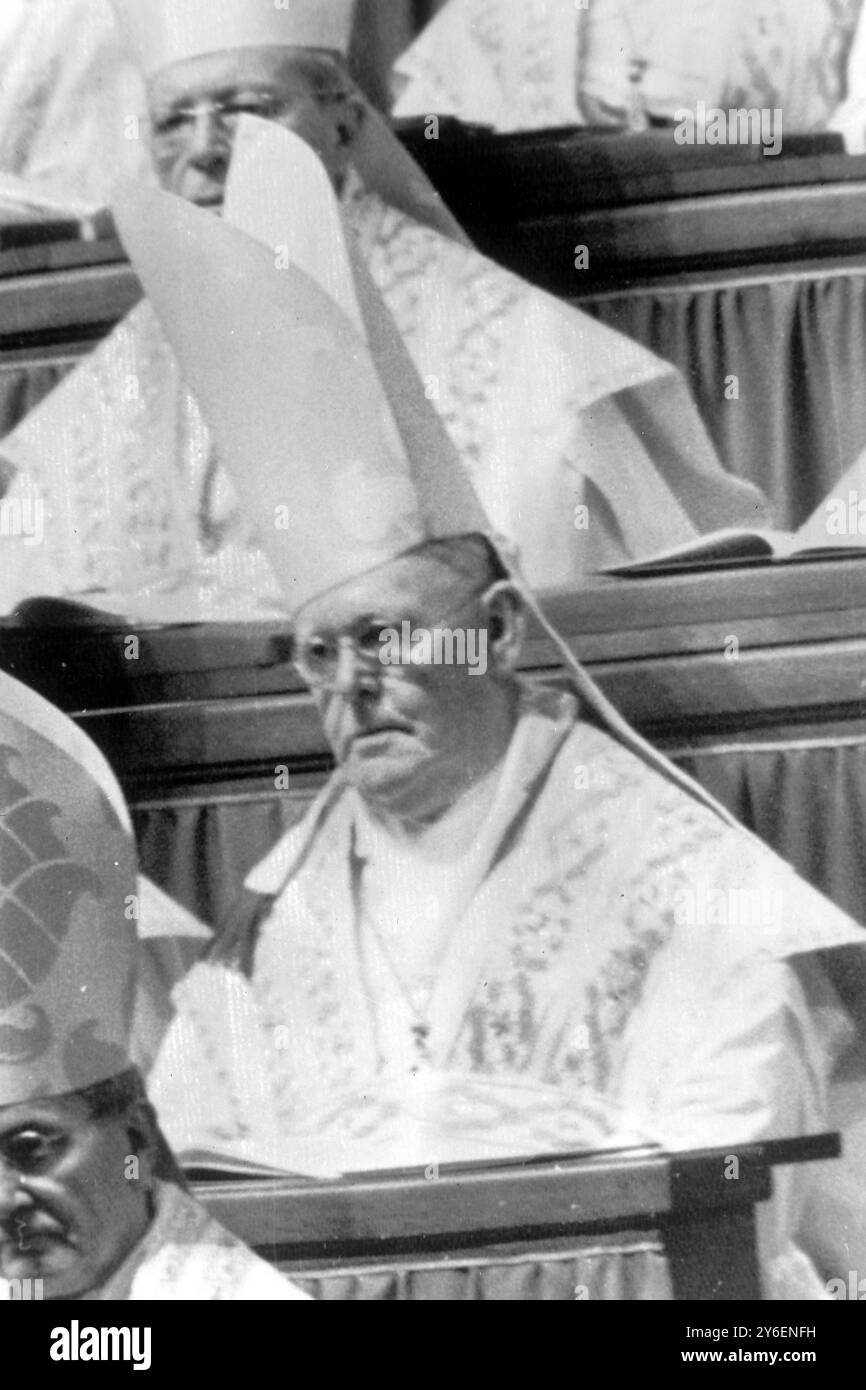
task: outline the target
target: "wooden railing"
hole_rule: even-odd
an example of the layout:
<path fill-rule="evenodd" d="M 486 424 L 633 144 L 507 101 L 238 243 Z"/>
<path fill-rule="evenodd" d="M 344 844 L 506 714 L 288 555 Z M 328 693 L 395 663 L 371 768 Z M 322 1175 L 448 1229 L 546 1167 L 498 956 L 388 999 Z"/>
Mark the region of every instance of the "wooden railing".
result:
<path fill-rule="evenodd" d="M 542 1158 L 534 1161 L 440 1168 L 433 1177 L 420 1171 L 365 1174 L 330 1183 L 287 1179 L 196 1183 L 196 1191 L 215 1217 L 284 1271 L 323 1283 L 357 1269 L 369 1277 L 426 1256 L 434 1273 L 437 1255 L 458 1264 L 472 1257 L 492 1264 L 519 1243 L 525 1263 L 544 1260 L 545 1241 L 566 1242 L 576 1253 L 598 1246 L 600 1237 L 621 1234 L 626 1252 L 656 1232 L 667 1261 L 673 1298 L 685 1300 L 754 1300 L 762 1297 L 756 1242 L 755 1207 L 772 1196 L 772 1167 L 837 1157 L 839 1136 L 827 1134 L 737 1147 L 737 1180 L 731 1181 L 731 1153 L 721 1150 L 678 1154 L 650 1151 Z M 598 1298 L 600 1290 L 586 1288 L 585 1298 Z"/>
<path fill-rule="evenodd" d="M 866 559 L 851 559 L 798 564 L 758 565 L 664 578 L 611 581 L 581 594 L 549 595 L 544 604 L 549 618 L 622 713 L 658 745 L 675 750 L 740 733 L 770 738 L 809 728 L 866 733 Z M 322 774 L 330 761 L 313 705 L 291 665 L 287 633 L 276 624 L 193 626 L 148 630 L 23 626 L 0 621 L 0 664 L 76 716 L 110 758 L 132 798 L 156 787 L 272 776 L 275 759 L 300 773 Z M 560 657 L 541 630 L 531 630 L 522 666 L 529 674 L 557 670 Z"/>

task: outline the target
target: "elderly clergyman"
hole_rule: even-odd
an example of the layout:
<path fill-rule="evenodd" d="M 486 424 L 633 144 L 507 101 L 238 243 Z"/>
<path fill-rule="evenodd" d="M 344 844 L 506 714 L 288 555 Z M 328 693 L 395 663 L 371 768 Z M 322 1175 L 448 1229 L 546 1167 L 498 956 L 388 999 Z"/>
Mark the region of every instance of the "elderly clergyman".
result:
<path fill-rule="evenodd" d="M 222 208 L 238 120 L 245 112 L 294 130 L 316 151 L 328 169 L 354 242 L 398 325 L 433 406 L 441 415 L 496 526 L 520 547 L 526 573 L 537 588 L 569 586 L 604 564 L 639 557 L 721 526 L 759 523 L 765 506 L 758 491 L 723 471 L 679 373 L 636 343 L 508 274 L 473 250 L 420 171 L 350 80 L 346 65 L 353 0 L 294 0 L 284 7 L 267 0 L 116 0 L 119 19 L 148 81 L 150 148 L 163 187 L 215 213 Z M 35 489 L 43 508 L 46 542 L 41 546 L 6 543 L 0 607 L 37 592 L 88 594 L 97 606 L 158 618 L 249 616 L 276 609 L 278 591 L 197 408 L 148 304 L 141 305 L 0 447 L 11 481 L 10 503 Z M 279 168 L 260 170 L 262 187 L 279 178 Z"/>
<path fill-rule="evenodd" d="M 118 785 L 100 753 L 70 720 L 18 682 L 0 673 L 0 1281 L 50 1300 L 287 1300 L 306 1297 L 215 1222 L 182 1187 L 129 1052 L 137 951 L 134 917 L 137 899 L 136 856 L 129 816 Z"/>
<path fill-rule="evenodd" d="M 621 725 L 571 658 L 566 678 L 532 685 L 517 675 L 526 606 L 533 603 L 499 545 L 375 289 L 342 240 L 338 211 L 320 168 L 301 142 L 288 135 L 299 189 L 320 208 L 320 245 L 290 247 L 282 269 L 254 239 L 162 192 L 129 191 L 117 210 L 126 245 L 263 536 L 286 599 L 298 667 L 312 693 L 338 767 L 304 819 L 248 878 L 256 908 L 175 991 L 178 1013 L 150 1079 L 171 1138 L 206 1141 L 258 1134 L 289 1165 L 319 1125 L 359 1168 L 358 1117 L 377 1163 L 384 1161 L 375 1124 L 391 1125 L 390 1163 L 405 1163 L 410 1150 L 388 1104 L 371 1120 L 372 1097 L 427 1094 L 431 1078 L 519 1085 L 558 1097 L 561 1109 L 607 1101 L 628 1129 L 674 1148 L 737 1144 L 821 1128 L 826 1083 L 842 1016 L 813 952 L 864 941 L 862 931 Z M 764 1235 L 767 1278 L 775 1291 L 812 1289 L 809 1262 L 792 1247 L 799 1211 L 794 1181 L 783 1180 Z M 438 662 L 423 633 L 448 635 L 452 656 Z M 184 283 L 198 313 L 179 313 L 172 286 Z M 460 632 L 485 659 L 460 663 Z"/>

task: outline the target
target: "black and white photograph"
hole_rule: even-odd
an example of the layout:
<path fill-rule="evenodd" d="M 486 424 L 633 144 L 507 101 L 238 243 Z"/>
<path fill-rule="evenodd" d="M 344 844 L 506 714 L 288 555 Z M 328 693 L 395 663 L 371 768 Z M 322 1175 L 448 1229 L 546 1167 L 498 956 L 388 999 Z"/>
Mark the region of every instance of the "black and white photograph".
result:
<path fill-rule="evenodd" d="M 0 0 L 0 1302 L 53 1305 L 26 1355 L 53 1378 L 70 1362 L 122 1361 L 161 1374 L 173 1365 L 154 1310 L 62 1310 L 63 1302 L 559 1301 L 577 1303 L 579 1330 L 612 1313 L 626 1344 L 638 1302 L 671 1305 L 656 1370 L 694 1362 L 823 1363 L 818 1309 L 755 1306 L 866 1300 L 866 0 Z"/>

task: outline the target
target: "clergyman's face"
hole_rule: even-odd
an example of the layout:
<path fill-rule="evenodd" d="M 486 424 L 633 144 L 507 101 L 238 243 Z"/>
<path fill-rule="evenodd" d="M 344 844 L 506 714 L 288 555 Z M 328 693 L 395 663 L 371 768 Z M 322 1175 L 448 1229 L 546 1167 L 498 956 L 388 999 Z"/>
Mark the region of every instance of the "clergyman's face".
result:
<path fill-rule="evenodd" d="M 302 668 L 304 651 L 339 649 L 332 687 L 311 689 L 336 761 L 372 807 L 407 820 L 439 815 L 476 777 L 489 770 L 489 735 L 501 697 L 493 670 L 481 670 L 478 655 L 487 652 L 487 616 L 483 601 L 484 588 L 428 560 L 402 557 L 307 604 L 295 618 L 294 637 Z M 437 626 L 463 634 L 467 652 L 475 655 L 477 664 L 423 660 L 384 663 L 375 652 L 380 634 L 433 631 Z M 370 652 L 365 661 L 350 638 Z"/>
<path fill-rule="evenodd" d="M 202 207 L 221 208 L 234 136 L 239 116 L 247 112 L 279 123 L 305 140 L 320 157 L 338 188 L 347 167 L 355 97 L 325 98 L 316 93 L 308 75 L 291 62 L 291 51 L 283 48 L 249 48 L 196 57 L 172 65 L 156 75 L 149 84 L 151 152 L 161 184 L 168 191 Z"/>
<path fill-rule="evenodd" d="M 132 1142 L 126 1119 L 120 1115 L 93 1120 L 83 1099 L 74 1095 L 0 1108 L 0 1277 L 6 1280 L 42 1280 L 45 1299 L 72 1299 L 96 1289 L 121 1263 L 143 1236 L 150 1222 L 148 1198 L 129 1163 Z"/>

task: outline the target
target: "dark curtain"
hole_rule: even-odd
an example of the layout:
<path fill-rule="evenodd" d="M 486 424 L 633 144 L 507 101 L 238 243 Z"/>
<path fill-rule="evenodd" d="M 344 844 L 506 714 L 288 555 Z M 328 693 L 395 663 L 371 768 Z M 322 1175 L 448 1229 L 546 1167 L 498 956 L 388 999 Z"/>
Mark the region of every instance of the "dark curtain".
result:
<path fill-rule="evenodd" d="M 866 922 L 866 735 L 848 742 L 810 742 L 727 747 L 681 754 L 676 760 L 744 822 L 783 856 L 803 876 L 857 919 Z M 134 808 L 143 868 L 168 892 L 212 926 L 221 921 L 243 883 L 244 876 L 303 812 L 305 799 L 264 792 L 260 795 L 146 804 Z"/>
<path fill-rule="evenodd" d="M 162 888 L 204 922 L 214 927 L 224 919 L 239 893 L 248 872 L 303 813 L 305 802 L 271 794 L 267 796 L 193 800 L 132 807 L 143 870 Z"/>
<path fill-rule="evenodd" d="M 825 498 L 866 445 L 866 266 L 862 271 L 800 274 L 781 279 L 708 283 L 593 296 L 579 306 L 674 363 L 684 375 L 726 469 L 760 486 L 774 505 L 777 526 L 795 530 Z M 70 369 L 68 361 L 0 371 L 0 440 Z M 726 399 L 726 381 L 736 376 L 739 399 Z"/>
<path fill-rule="evenodd" d="M 383 111 L 390 110 L 391 98 L 389 77 L 392 66 L 400 55 L 442 6 L 444 0 L 358 0 L 350 64 L 354 76 L 371 100 Z"/>
<path fill-rule="evenodd" d="M 674 363 L 685 377 L 725 466 L 733 473 L 759 485 L 773 502 L 778 526 L 795 530 L 829 493 L 866 444 L 866 274 L 866 267 L 851 273 L 803 273 L 767 281 L 735 281 L 594 296 L 579 306 Z M 726 399 L 726 381 L 737 377 L 739 399 Z"/>
<path fill-rule="evenodd" d="M 4 438 L 25 416 L 41 402 L 67 373 L 74 364 L 70 362 L 52 363 L 42 365 L 38 364 L 0 370 L 0 441 Z"/>
<path fill-rule="evenodd" d="M 677 761 L 808 880 L 859 921 L 866 923 L 866 743 L 861 739 L 848 743 L 777 746 L 719 749 L 681 757 Z"/>

